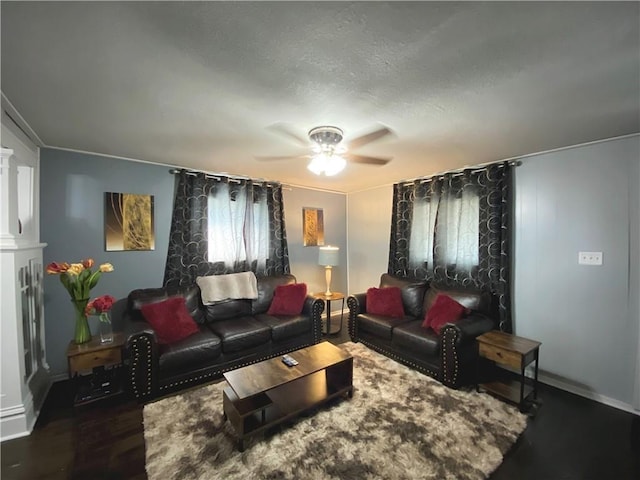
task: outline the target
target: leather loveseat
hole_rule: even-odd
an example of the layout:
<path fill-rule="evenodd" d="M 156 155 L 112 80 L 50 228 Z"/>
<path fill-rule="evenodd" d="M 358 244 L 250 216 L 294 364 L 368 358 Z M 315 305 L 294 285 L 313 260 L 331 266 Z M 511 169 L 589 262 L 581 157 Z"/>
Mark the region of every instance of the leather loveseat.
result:
<path fill-rule="evenodd" d="M 196 285 L 176 288 L 150 288 L 133 290 L 128 296 L 123 321 L 127 339 L 126 344 L 130 386 L 136 398 L 146 400 L 193 384 L 205 382 L 220 376 L 227 371 L 320 342 L 322 332 L 321 316 L 325 303 L 310 296 L 306 297 L 301 315 L 281 316 L 267 314 L 277 286 L 296 283 L 294 275 L 257 277 L 257 298 L 225 300 L 206 306 L 202 303 L 200 288 Z M 159 345 L 154 330 L 141 313 L 141 307 L 146 304 L 158 302 L 174 296 L 184 296 L 187 309 L 198 326 L 198 331 L 184 339 L 170 345 Z"/>
<path fill-rule="evenodd" d="M 477 362 L 477 348 L 475 339 L 478 335 L 496 328 L 498 324 L 495 298 L 490 293 L 464 290 L 439 289 L 425 282 L 383 274 L 380 280 L 379 288 L 392 287 L 400 287 L 405 316 L 401 318 L 377 315 L 367 313 L 366 292 L 349 296 L 347 302 L 349 309 L 349 334 L 353 342 L 360 342 L 381 353 L 431 376 L 446 385 L 453 388 L 474 382 Z M 421 326 L 426 314 L 439 293 L 447 295 L 469 309 L 470 313 L 456 322 L 448 323 L 436 334 L 432 329 Z"/>

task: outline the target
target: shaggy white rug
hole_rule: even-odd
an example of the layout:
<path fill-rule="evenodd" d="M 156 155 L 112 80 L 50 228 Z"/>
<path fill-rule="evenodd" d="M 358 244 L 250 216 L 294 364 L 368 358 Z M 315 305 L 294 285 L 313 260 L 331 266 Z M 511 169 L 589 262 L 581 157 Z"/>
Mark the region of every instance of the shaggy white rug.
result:
<path fill-rule="evenodd" d="M 432 379 L 381 355 L 360 344 L 347 343 L 339 346 L 354 355 L 354 397 L 331 403 L 292 423 L 277 427 L 265 435 L 258 435 L 245 441 L 246 450 L 240 454 L 232 426 L 222 418 L 222 390 L 227 382 L 210 385 L 146 405 L 143 412 L 146 449 L 146 469 L 150 480 L 183 479 L 213 480 L 254 479 L 484 479 L 499 466 L 505 453 L 526 428 L 526 417 L 515 408 L 486 394 L 468 390 L 451 390 Z"/>

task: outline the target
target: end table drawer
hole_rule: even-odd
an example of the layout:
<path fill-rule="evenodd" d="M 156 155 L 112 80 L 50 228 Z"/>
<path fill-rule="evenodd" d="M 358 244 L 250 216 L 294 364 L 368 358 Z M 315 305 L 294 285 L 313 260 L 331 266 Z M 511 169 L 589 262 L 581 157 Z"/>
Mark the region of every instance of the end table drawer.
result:
<path fill-rule="evenodd" d="M 69 361 L 70 371 L 75 372 L 92 369 L 99 366 L 105 366 L 122 363 L 121 349 L 119 348 L 113 348 L 91 352 L 70 357 Z"/>
<path fill-rule="evenodd" d="M 479 352 L 480 356 L 501 364 L 507 365 L 520 370 L 522 358 L 521 355 L 516 352 L 511 351 L 490 345 L 479 343 Z"/>

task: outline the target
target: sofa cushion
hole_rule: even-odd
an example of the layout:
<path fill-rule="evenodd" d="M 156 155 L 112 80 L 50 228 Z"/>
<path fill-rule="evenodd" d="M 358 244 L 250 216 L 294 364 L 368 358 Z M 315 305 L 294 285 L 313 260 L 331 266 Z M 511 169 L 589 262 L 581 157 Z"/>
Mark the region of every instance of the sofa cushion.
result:
<path fill-rule="evenodd" d="M 267 325 L 250 316 L 243 316 L 241 317 L 213 322 L 209 324 L 209 328 L 222 339 L 222 346 L 223 352 L 228 353 L 239 351 L 269 342 L 271 338 L 271 328 Z"/>
<path fill-rule="evenodd" d="M 389 340 L 391 339 L 393 329 L 397 326 L 412 320 L 412 317 L 400 317 L 402 318 L 377 315 L 366 313 L 358 315 L 357 319 L 360 330 L 370 333 L 382 338 Z"/>
<path fill-rule="evenodd" d="M 430 328 L 435 331 L 436 334 L 439 334 L 441 329 L 445 324 L 455 322 L 471 311 L 447 295 L 441 293 L 436 298 L 430 309 L 428 310 L 422 325 L 423 328 Z"/>
<path fill-rule="evenodd" d="M 312 326 L 311 317 L 306 315 L 284 316 L 274 316 L 267 314 L 256 315 L 256 319 L 271 327 L 271 337 L 276 342 L 312 331 Z"/>
<path fill-rule="evenodd" d="M 397 326 L 393 331 L 392 343 L 402 350 L 406 349 L 422 356 L 437 356 L 440 349 L 440 338 L 432 329 L 426 329 L 422 327 L 422 320 L 415 320 Z"/>
<path fill-rule="evenodd" d="M 251 316 L 251 300 L 243 299 L 228 299 L 230 300 L 219 301 L 204 307 L 206 314 L 206 321 L 211 322 L 234 318 L 241 316 Z"/>
<path fill-rule="evenodd" d="M 161 352 L 159 358 L 159 366 L 161 370 L 179 370 L 183 367 L 188 368 L 192 368 L 202 364 L 207 364 L 216 358 L 220 356 L 222 349 L 222 343 L 220 339 L 204 325 L 199 325 L 199 331 L 180 341 L 161 347 Z"/>
<path fill-rule="evenodd" d="M 296 284 L 278 285 L 275 289 L 272 301 L 266 314 L 273 315 L 299 315 L 303 309 L 307 294 L 307 285 L 304 283 L 294 283 Z"/>
<path fill-rule="evenodd" d="M 141 306 L 141 310 L 145 319 L 153 328 L 156 334 L 158 344 L 164 345 L 174 343 L 184 339 L 198 331 L 198 326 L 192 318 L 187 310 L 184 297 L 172 297 L 158 302 L 148 303 Z"/>
<path fill-rule="evenodd" d="M 259 277 L 257 277 L 258 298 L 251 302 L 252 310 L 252 314 L 266 313 L 271 304 L 275 289 L 279 285 L 283 285 L 296 283 L 296 277 L 290 274 L 284 274 L 286 275 Z"/>
<path fill-rule="evenodd" d="M 410 316 L 423 318 L 423 304 L 425 293 L 427 289 L 427 283 L 411 279 L 398 278 L 388 274 L 382 274 L 380 278 L 380 288 L 392 287 L 392 286 L 400 288 L 402 295 L 403 306 L 406 314 Z"/>
<path fill-rule="evenodd" d="M 367 313 L 375 315 L 388 316 L 400 318 L 404 316 L 404 309 L 402 301 L 401 292 L 398 287 L 377 288 L 373 287 L 367 290 L 366 295 L 366 305 Z"/>

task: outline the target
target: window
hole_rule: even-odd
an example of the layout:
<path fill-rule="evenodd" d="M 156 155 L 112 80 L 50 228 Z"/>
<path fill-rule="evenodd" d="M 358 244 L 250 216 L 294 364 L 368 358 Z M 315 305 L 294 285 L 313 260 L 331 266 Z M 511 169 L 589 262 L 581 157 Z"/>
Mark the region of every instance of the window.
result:
<path fill-rule="evenodd" d="M 444 265 L 465 270 L 469 270 L 479 264 L 479 197 L 475 188 L 465 188 L 457 195 L 452 193 L 436 194 L 415 199 L 413 205 L 409 253 L 411 264 L 423 263 L 432 268 L 436 265 Z"/>
<path fill-rule="evenodd" d="M 437 251 L 442 257 L 437 259 L 439 263 L 465 270 L 469 270 L 479 264 L 479 199 L 476 193 L 464 191 L 461 198 L 450 198 L 441 202 L 435 234 L 435 243 L 438 247 Z"/>
<path fill-rule="evenodd" d="M 413 219 L 411 227 L 410 244 L 410 251 L 411 263 L 425 263 L 432 267 L 434 262 L 433 255 L 435 236 L 435 225 L 437 214 L 438 202 L 437 198 L 432 198 L 428 200 L 424 199 L 416 199 L 414 203 L 412 215 Z"/>
<path fill-rule="evenodd" d="M 259 265 L 265 265 L 269 252 L 269 224 L 268 207 L 265 199 L 255 200 L 251 188 L 244 188 L 231 191 L 228 184 L 221 184 L 208 196 L 208 261 L 212 263 L 217 262 L 224 262 L 228 267 L 240 262 L 250 262 L 257 261 Z"/>

